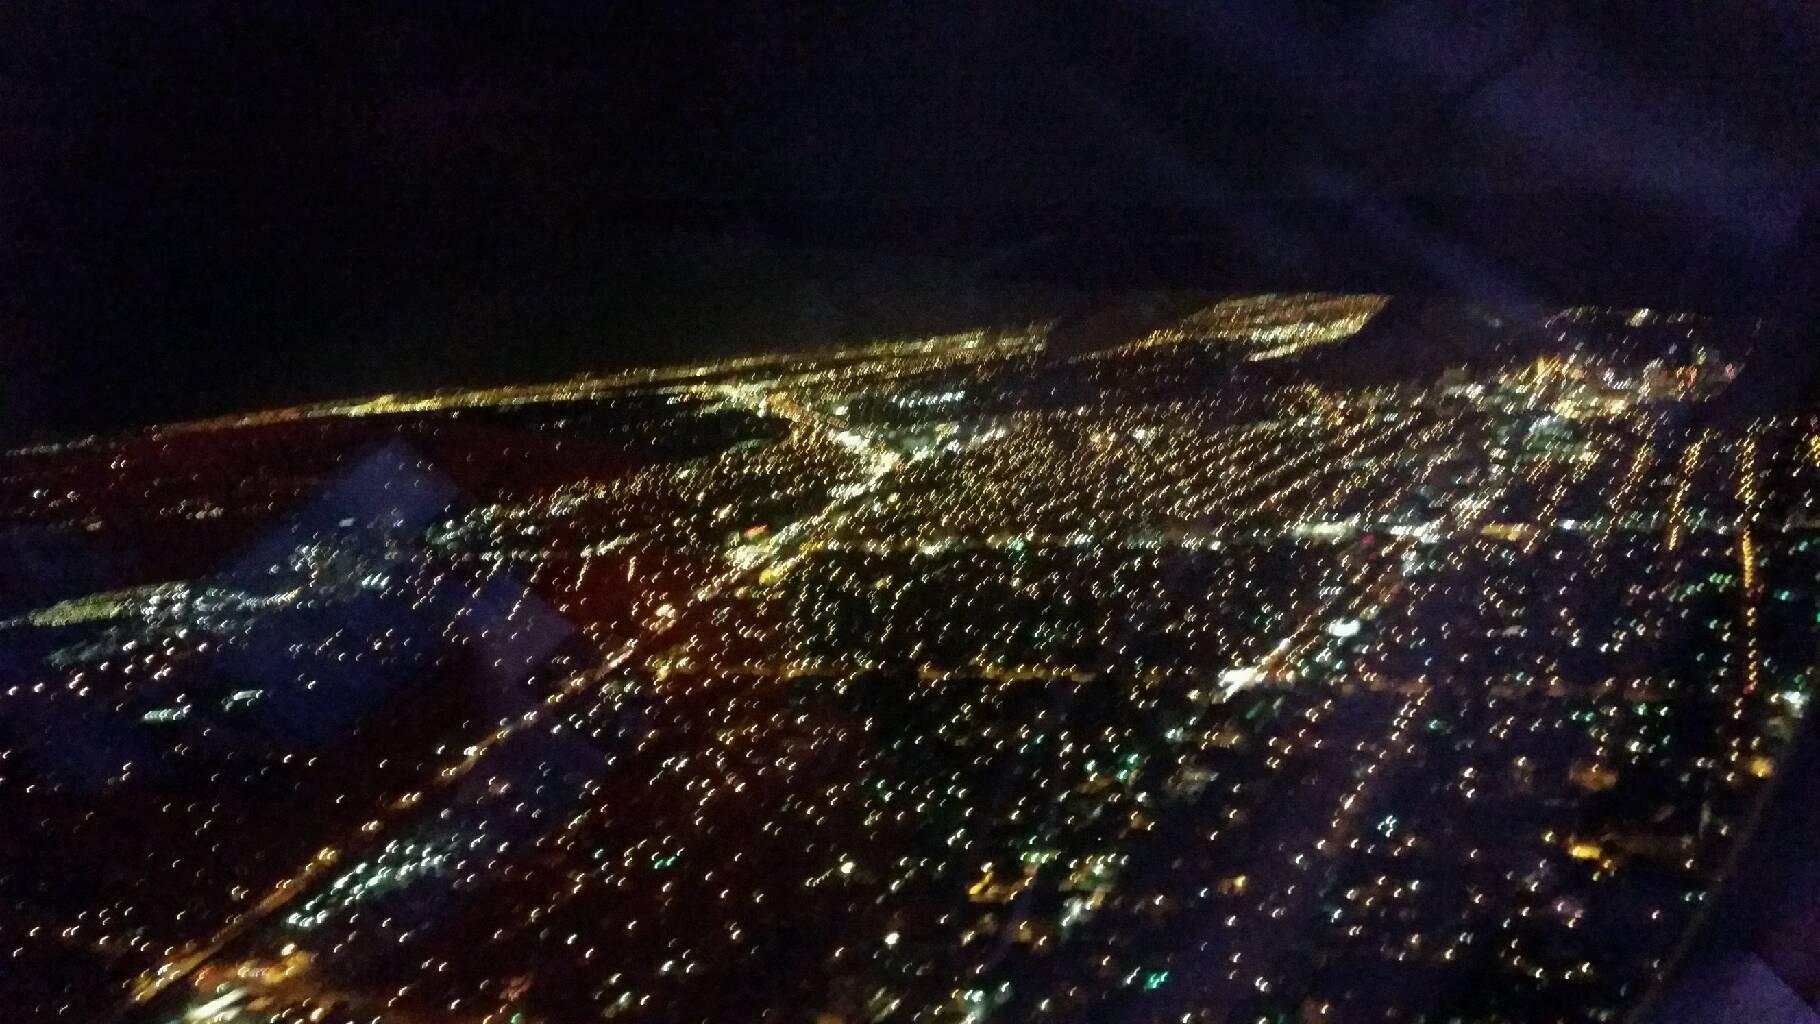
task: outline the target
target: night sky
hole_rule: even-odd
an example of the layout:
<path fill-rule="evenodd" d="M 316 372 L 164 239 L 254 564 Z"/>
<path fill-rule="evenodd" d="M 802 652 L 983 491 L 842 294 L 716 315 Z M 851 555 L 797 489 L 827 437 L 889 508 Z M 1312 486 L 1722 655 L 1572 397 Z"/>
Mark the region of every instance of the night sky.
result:
<path fill-rule="evenodd" d="M 398 388 L 539 379 L 582 370 L 1042 315 L 1070 308 L 1101 287 L 1193 284 L 1216 288 L 1392 286 L 1536 296 L 1607 288 L 1613 301 L 1775 303 L 1803 280 L 1788 268 L 1791 234 L 1813 192 L 1820 76 L 1820 9 L 1790 0 L 1652 5 L 1409 2 L 1080 4 L 1045 0 L 856 4 L 810 14 L 806 4 L 449 4 L 444 18 L 374 12 L 372 4 L 162 2 L 10 5 L 0 19 L 0 440 L 49 438 L 237 409 Z"/>

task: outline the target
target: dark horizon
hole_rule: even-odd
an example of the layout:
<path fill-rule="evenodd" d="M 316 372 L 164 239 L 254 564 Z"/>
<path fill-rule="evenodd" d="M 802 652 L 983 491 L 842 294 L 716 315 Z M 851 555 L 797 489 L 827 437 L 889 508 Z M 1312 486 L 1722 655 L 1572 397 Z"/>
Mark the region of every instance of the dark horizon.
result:
<path fill-rule="evenodd" d="M 1403 290 L 1742 311 L 1785 302 L 1791 230 L 1812 197 L 1820 36 L 1812 10 L 1784 2 L 1674 5 L 1636 13 L 1535 2 L 1462 13 L 1434 4 L 1197 7 L 1004 4 L 848 11 L 826 17 L 704 4 L 618 5 L 601 13 L 554 2 L 530 11 L 467 3 L 439 21 L 387 16 L 336 2 L 257 12 L 202 1 L 12 13 L 5 27 L 16 71 L 0 83 L 10 155 L 3 194 L 0 439 L 13 443 L 354 394 L 513 382 L 767 348 L 959 327 L 1075 308 L 1107 290 L 1139 288 Z"/>

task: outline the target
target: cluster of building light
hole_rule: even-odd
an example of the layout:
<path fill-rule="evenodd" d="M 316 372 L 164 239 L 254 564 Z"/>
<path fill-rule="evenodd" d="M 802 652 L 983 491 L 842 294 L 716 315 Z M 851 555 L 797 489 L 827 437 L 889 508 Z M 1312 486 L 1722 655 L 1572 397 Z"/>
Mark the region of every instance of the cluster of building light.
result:
<path fill-rule="evenodd" d="M 1135 1001 L 1160 1019 L 1213 1020 L 1237 1008 L 1320 1019 L 1338 1005 L 1423 1013 L 1423 989 L 1367 991 L 1360 978 L 1437 972 L 1608 1014 L 1636 998 L 1704 893 L 1809 698 L 1781 602 L 1820 612 L 1802 526 L 1820 492 L 1820 422 L 1804 418 L 1687 435 L 1655 407 L 1693 392 L 1644 388 L 1580 353 L 1438 385 L 1367 391 L 1307 385 L 1157 402 L 1113 385 L 1092 402 L 1059 406 L 1003 383 L 1040 351 L 1041 331 L 966 336 L 521 389 L 293 410 L 306 420 L 564 402 L 603 406 L 641 388 L 689 403 L 683 417 L 736 408 L 754 425 L 709 455 L 503 487 L 429 529 L 409 556 L 335 532 L 287 550 L 264 590 L 170 583 L 51 603 L 6 625 L 59 633 L 58 657 L 0 694 L 0 707 L 130 711 L 182 762 L 217 728 L 308 694 L 320 672 L 426 670 L 452 651 L 510 650 L 548 609 L 576 625 L 590 653 L 522 683 L 524 711 L 486 711 L 366 788 L 338 781 L 312 853 L 222 873 L 255 824 L 225 799 L 170 803 L 194 850 L 159 868 L 222 891 L 190 920 L 136 889 L 106 894 L 55 935 L 139 972 L 145 1001 L 187 985 L 196 1019 L 524 1021 L 562 1009 L 625 1020 L 811 1009 L 832 1020 L 1104 1019 Z M 1385 304 L 1379 296 L 1266 296 L 1204 310 L 1181 329 L 1069 364 L 1099 376 L 1188 340 L 1235 344 L 1263 363 L 1352 336 Z M 314 615 L 337 625 L 283 647 L 281 677 L 216 693 L 190 673 L 216 659 L 236 665 Z M 301 750 L 278 764 L 232 761 L 224 786 L 307 785 L 307 769 L 359 776 Z M 449 616 L 429 637 L 332 619 L 339 608 Z M 42 797 L 29 749 L 0 747 L 0 794 Z M 1652 328 L 1660 317 L 1577 313 L 1550 321 L 1551 330 Z M 1625 886 L 1643 872 L 1670 872 L 1672 891 L 1641 898 Z M 227 509 L 171 483 L 170 507 Z M 136 765 L 104 783 L 122 795 L 157 766 Z M 496 579 L 523 584 L 476 625 Z M 0 949 L 19 960 L 51 939 L 40 931 Z M 1618 949 L 1584 937 L 1622 924 L 1633 940 Z M 1649 657 L 1671 641 L 1694 660 L 1682 668 Z M 45 800 L 32 806 L 48 831 L 67 826 Z"/>

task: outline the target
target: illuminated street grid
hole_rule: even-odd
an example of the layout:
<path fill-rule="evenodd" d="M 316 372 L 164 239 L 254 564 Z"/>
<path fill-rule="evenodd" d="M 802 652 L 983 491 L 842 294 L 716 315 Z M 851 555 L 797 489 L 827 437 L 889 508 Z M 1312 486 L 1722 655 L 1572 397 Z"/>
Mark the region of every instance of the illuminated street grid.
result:
<path fill-rule="evenodd" d="M 1137 340 L 1047 360 L 1042 326 L 502 390 L 321 405 L 14 453 L 0 473 L 20 581 L 0 596 L 0 795 L 13 826 L 0 844 L 0 1000 L 24 1020 L 469 1022 L 1615 1020 L 1639 999 L 1718 880 L 1807 705 L 1820 609 L 1820 419 L 1704 417 L 1749 348 L 1749 327 L 1645 310 L 1570 309 L 1520 326 L 1535 349 L 1397 382 L 1347 386 L 1325 360 L 1369 344 L 1385 297 L 1311 295 L 1232 299 Z"/>

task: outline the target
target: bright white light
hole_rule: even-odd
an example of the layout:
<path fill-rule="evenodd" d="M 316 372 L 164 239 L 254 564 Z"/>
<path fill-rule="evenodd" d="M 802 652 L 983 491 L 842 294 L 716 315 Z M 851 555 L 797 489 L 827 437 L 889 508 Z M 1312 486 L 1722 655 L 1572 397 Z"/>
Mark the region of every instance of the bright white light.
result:
<path fill-rule="evenodd" d="M 185 1019 L 191 1021 L 202 1021 L 215 1018 L 232 1005 L 245 997 L 245 990 L 233 989 L 226 994 L 192 1009 L 185 1014 Z"/>

